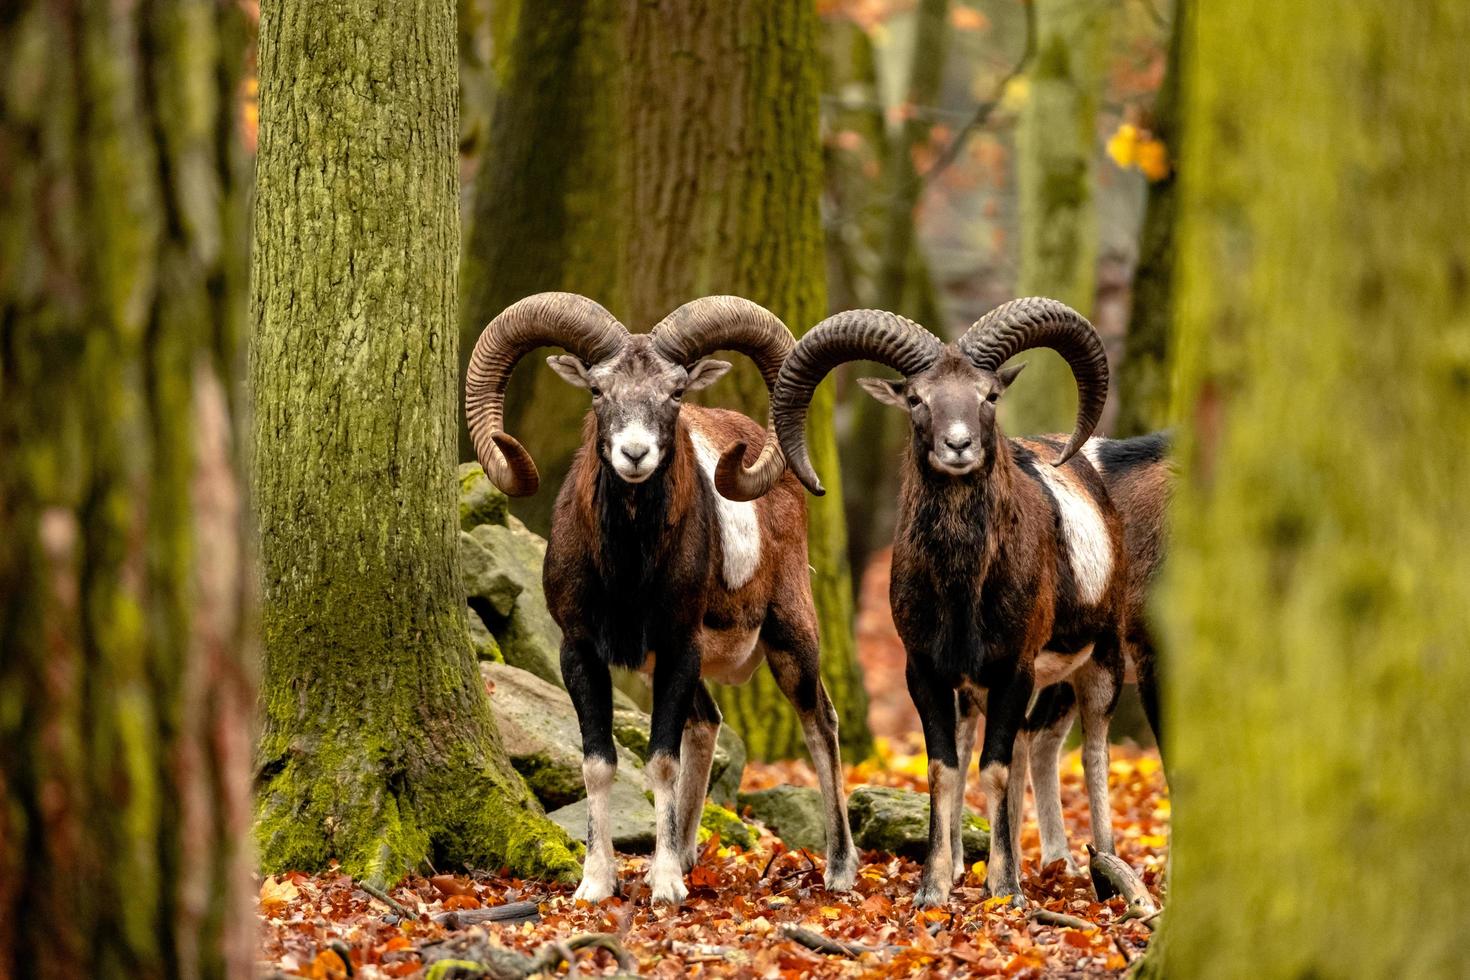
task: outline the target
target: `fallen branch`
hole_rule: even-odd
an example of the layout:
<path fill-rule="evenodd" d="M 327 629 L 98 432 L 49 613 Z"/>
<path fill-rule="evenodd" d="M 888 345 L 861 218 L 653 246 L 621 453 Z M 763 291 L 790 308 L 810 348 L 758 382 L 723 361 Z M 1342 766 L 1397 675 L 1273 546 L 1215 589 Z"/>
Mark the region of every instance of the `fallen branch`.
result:
<path fill-rule="evenodd" d="M 1028 918 L 1040 924 L 1083 930 L 1095 930 L 1100 927 L 1096 924 L 1082 918 L 1063 913 L 1045 909 L 1035 909 L 1027 913 Z"/>
<path fill-rule="evenodd" d="M 553 973 L 565 962 L 569 967 L 567 976 L 577 976 L 576 953 L 584 949 L 603 949 L 613 954 L 623 974 L 636 974 L 637 964 L 615 935 L 608 933 L 588 933 L 546 943 L 532 957 L 493 944 L 483 929 L 464 937 L 430 944 L 424 949 L 429 966 L 425 980 L 464 980 L 468 978 L 484 978 L 488 980 L 520 980 L 536 974 Z"/>
<path fill-rule="evenodd" d="M 879 953 L 885 950 L 858 943 L 836 939 L 799 926 L 784 925 L 779 928 L 782 936 L 818 953 L 856 957 L 869 953 Z"/>
<path fill-rule="evenodd" d="M 1106 901 L 1116 895 L 1122 896 L 1127 904 L 1127 909 L 1119 921 L 1138 919 L 1149 925 L 1159 915 L 1160 909 L 1140 878 L 1126 862 L 1114 855 L 1098 853 L 1090 843 L 1086 848 L 1089 856 L 1089 872 L 1098 901 Z"/>
<path fill-rule="evenodd" d="M 386 906 L 403 920 L 416 920 L 419 916 L 391 897 L 386 891 L 366 881 L 355 881 L 356 886 L 370 896 Z"/>
<path fill-rule="evenodd" d="M 433 921 L 452 931 L 487 922 L 513 922 L 531 921 L 540 917 L 537 902 L 514 902 L 486 908 L 453 910 L 433 915 Z"/>

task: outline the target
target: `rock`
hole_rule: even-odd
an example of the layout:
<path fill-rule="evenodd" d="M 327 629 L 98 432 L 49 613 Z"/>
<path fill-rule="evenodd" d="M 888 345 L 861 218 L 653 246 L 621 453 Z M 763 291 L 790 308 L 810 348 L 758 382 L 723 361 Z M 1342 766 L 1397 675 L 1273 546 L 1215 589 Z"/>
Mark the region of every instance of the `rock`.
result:
<path fill-rule="evenodd" d="M 491 483 L 478 463 L 464 463 L 458 468 L 459 492 L 459 512 L 461 529 L 466 531 L 483 524 L 506 524 L 509 516 L 509 499 Z"/>
<path fill-rule="evenodd" d="M 821 792 L 813 788 L 782 785 L 764 790 L 739 794 L 738 801 L 740 811 L 749 815 L 763 824 L 793 849 L 805 848 L 815 853 L 825 850 L 826 840 Z"/>
<path fill-rule="evenodd" d="M 533 792 L 548 810 L 563 807 L 586 796 L 582 770 L 581 735 L 575 711 L 566 692 L 526 671 L 510 665 L 482 662 L 480 667 L 489 695 L 504 749 Z M 616 783 L 627 783 L 641 794 L 643 790 L 640 759 L 624 749 L 619 749 Z"/>
<path fill-rule="evenodd" d="M 733 807 L 736 803 L 740 782 L 746 762 L 746 751 L 742 740 L 729 726 L 723 725 L 712 757 L 709 796 L 713 802 L 723 807 Z M 613 726 L 614 740 L 646 763 L 649 753 L 650 717 L 635 708 L 615 707 Z"/>
<path fill-rule="evenodd" d="M 559 668 L 561 632 L 549 613 L 540 583 L 546 544 L 512 517 L 507 525 L 483 524 L 461 534 L 460 553 L 466 588 L 471 607 L 482 616 L 497 640 L 505 663 L 530 671 L 548 682 L 562 686 Z"/>
<path fill-rule="evenodd" d="M 699 841 L 702 847 L 712 835 L 718 833 L 722 846 L 738 846 L 745 850 L 750 850 L 756 845 L 758 834 L 750 827 L 733 811 L 717 804 L 707 802 L 704 807 L 700 825 Z"/>
<path fill-rule="evenodd" d="M 614 782 L 609 798 L 609 808 L 612 840 L 615 851 L 647 854 L 653 850 L 655 841 L 655 825 L 654 810 L 642 787 L 625 778 L 620 766 L 619 777 Z M 549 818 L 563 829 L 573 839 L 585 844 L 587 835 L 588 801 L 583 799 L 549 813 Z"/>
<path fill-rule="evenodd" d="M 496 639 L 490 632 L 479 615 L 470 608 L 467 612 L 469 634 L 472 646 L 478 660 L 499 663 L 505 663 Z"/>
<path fill-rule="evenodd" d="M 848 798 L 849 819 L 857 848 L 868 850 L 877 850 L 922 860 L 928 852 L 929 822 L 929 795 L 904 789 L 866 785 L 855 788 Z M 973 862 L 987 858 L 989 845 L 988 823 L 966 807 L 963 822 L 963 842 L 966 861 Z"/>

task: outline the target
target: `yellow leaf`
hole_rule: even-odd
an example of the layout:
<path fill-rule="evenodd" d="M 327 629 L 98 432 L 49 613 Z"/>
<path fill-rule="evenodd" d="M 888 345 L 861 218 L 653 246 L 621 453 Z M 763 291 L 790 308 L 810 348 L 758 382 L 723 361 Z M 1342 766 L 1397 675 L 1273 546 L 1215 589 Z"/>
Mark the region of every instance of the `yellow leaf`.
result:
<path fill-rule="evenodd" d="M 1148 138 L 1139 143 L 1136 150 L 1136 162 L 1139 169 L 1150 181 L 1158 182 L 1169 175 L 1171 168 L 1167 148 L 1163 142 L 1154 138 Z M 1148 774 L 1144 769 L 1144 763 L 1147 762 L 1157 766 L 1157 762 L 1146 757 L 1140 759 L 1138 768 L 1141 773 Z"/>
<path fill-rule="evenodd" d="M 1138 130 L 1134 125 L 1127 123 L 1122 123 L 1106 143 L 1106 152 L 1119 168 L 1127 168 L 1133 166 L 1137 159 L 1138 145 Z"/>
<path fill-rule="evenodd" d="M 983 881 L 986 875 L 987 869 L 987 865 L 985 861 L 981 860 L 973 863 L 970 869 L 971 874 L 976 878 Z"/>
<path fill-rule="evenodd" d="M 1014 111 L 1025 105 L 1029 98 L 1029 81 L 1026 76 L 1017 76 L 1007 83 L 1002 94 L 1001 103 L 1004 108 Z"/>

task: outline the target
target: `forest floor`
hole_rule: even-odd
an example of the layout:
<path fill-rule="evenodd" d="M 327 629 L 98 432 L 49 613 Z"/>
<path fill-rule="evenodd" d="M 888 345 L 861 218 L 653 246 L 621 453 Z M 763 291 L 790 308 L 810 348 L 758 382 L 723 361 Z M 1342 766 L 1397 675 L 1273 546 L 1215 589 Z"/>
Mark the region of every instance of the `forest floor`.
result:
<path fill-rule="evenodd" d="M 609 933 L 617 936 L 638 974 L 656 977 L 915 977 L 926 976 L 1119 977 L 1146 947 L 1150 931 L 1136 921 L 1122 922 L 1123 900 L 1095 901 L 1081 846 L 1089 837 L 1089 815 L 1078 752 L 1067 754 L 1061 767 L 1064 816 L 1081 876 L 1067 876 L 1059 864 L 1041 869 L 1033 803 L 1022 831 L 1024 910 L 983 897 L 984 865 L 973 865 L 945 910 L 913 909 L 920 863 L 877 852 L 863 853 L 855 891 L 845 895 L 829 894 L 822 885 L 821 856 L 792 851 L 766 832 L 749 853 L 711 840 L 688 879 L 690 897 L 678 910 L 650 909 L 642 879 L 649 857 L 622 855 L 619 878 L 624 894 L 596 906 L 574 902 L 570 889 L 485 873 L 410 878 L 390 894 L 397 911 L 338 874 L 276 876 L 260 882 L 261 972 L 335 980 L 348 977 L 345 955 L 356 979 L 424 976 L 426 961 L 450 948 L 487 944 L 531 956 L 581 933 Z M 927 762 L 903 678 L 903 652 L 888 615 L 886 555 L 881 555 L 864 578 L 857 625 L 860 660 L 870 697 L 869 724 L 877 739 L 876 757 L 845 768 L 848 788 L 871 783 L 927 791 Z M 1158 897 L 1167 851 L 1169 802 L 1157 751 L 1115 744 L 1109 773 L 1117 850 Z M 751 791 L 783 783 L 815 787 L 815 775 L 806 762 L 749 763 L 742 787 Z M 618 973 L 613 953 L 590 949 L 574 954 L 580 974 Z M 819 953 L 784 934 L 790 926 L 850 944 L 845 952 Z M 535 919 L 467 925 L 475 911 L 517 904 Z M 1086 929 L 1043 925 L 1027 916 L 1038 908 L 1069 914 L 1092 924 Z M 985 803 L 972 761 L 966 801 L 982 815 Z"/>

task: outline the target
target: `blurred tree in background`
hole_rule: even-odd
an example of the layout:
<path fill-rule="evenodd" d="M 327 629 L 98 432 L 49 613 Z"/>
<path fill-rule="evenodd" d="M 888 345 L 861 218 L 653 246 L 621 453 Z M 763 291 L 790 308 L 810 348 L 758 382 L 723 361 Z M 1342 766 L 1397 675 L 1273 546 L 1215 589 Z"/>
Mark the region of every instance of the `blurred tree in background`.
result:
<path fill-rule="evenodd" d="M 1466 98 L 1463 55 L 1470 42 L 1470 7 L 1463 5 L 1245 1 L 1192 6 L 1187 44 L 1176 317 L 1184 445 L 1171 565 L 1163 601 L 1170 655 L 1164 710 L 1185 723 L 1169 726 L 1175 850 L 1159 975 L 1174 977 L 1294 976 L 1419 977 L 1460 975 L 1469 918 L 1458 884 L 1470 878 L 1470 843 L 1454 827 L 1470 795 L 1470 745 L 1461 734 L 1470 678 L 1464 638 L 1470 634 L 1470 526 L 1463 509 L 1470 468 L 1463 444 L 1470 419 L 1470 187 L 1470 99 Z"/>
<path fill-rule="evenodd" d="M 254 696 L 251 596 L 237 433 L 239 360 L 244 314 L 246 168 L 239 123 L 249 24 L 238 6 L 190 0 L 154 0 L 122 5 L 90 1 L 69 5 L 22 1 L 0 17 L 0 475 L 0 977 L 250 977 L 254 962 L 248 779 Z"/>
<path fill-rule="evenodd" d="M 431 859 L 436 862 L 574 879 L 579 870 L 564 833 L 550 823 L 504 755 L 469 643 L 456 546 L 458 526 L 454 484 L 457 323 L 456 33 L 454 0 L 345 8 L 332 17 L 315 17 L 310 0 L 267 0 L 260 22 L 260 122 L 252 296 L 256 332 L 251 353 L 251 387 L 255 401 L 253 473 L 263 564 L 264 726 L 258 749 L 256 833 L 263 870 L 324 869 L 334 857 L 352 875 L 383 884 Z"/>

